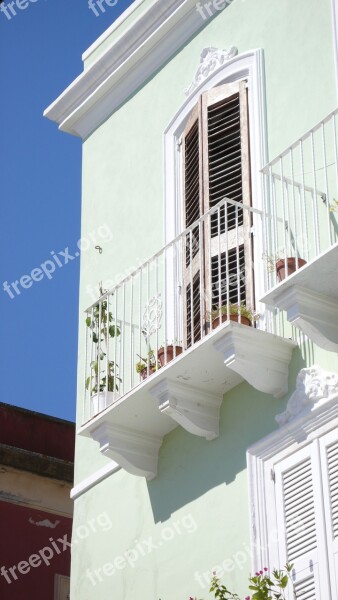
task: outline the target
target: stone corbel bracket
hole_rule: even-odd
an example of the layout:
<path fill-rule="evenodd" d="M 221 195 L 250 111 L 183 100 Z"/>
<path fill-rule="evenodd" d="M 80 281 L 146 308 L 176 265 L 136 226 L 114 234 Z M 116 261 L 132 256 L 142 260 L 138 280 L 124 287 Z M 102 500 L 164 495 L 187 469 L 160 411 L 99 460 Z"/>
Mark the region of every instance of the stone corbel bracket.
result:
<path fill-rule="evenodd" d="M 186 430 L 191 433 L 198 436 L 204 437 L 208 440 L 212 440 L 218 437 L 219 433 L 219 424 L 220 408 L 222 401 L 222 394 L 211 394 L 205 391 L 196 389 L 190 386 L 165 379 L 150 389 L 150 393 L 158 400 L 160 411 L 169 416 Z"/>
<path fill-rule="evenodd" d="M 301 330 L 305 334 L 316 344 L 326 350 L 334 352 L 338 352 L 338 305 L 336 300 L 313 291 L 310 291 L 298 286 L 293 286 L 282 294 L 278 300 L 278 306 L 287 311 L 287 318 L 290 323 Z"/>
<path fill-rule="evenodd" d="M 297 346 L 294 342 L 254 328 L 234 323 L 229 323 L 224 336 L 214 344 L 215 349 L 221 352 L 226 366 L 240 375 L 251 385 L 256 389 L 265 393 L 270 394 L 277 398 L 283 397 L 288 392 L 288 375 L 293 349 Z"/>
<path fill-rule="evenodd" d="M 157 437 L 118 426 L 113 426 L 107 423 L 103 423 L 90 433 L 92 438 L 100 444 L 100 452 L 104 455 L 112 459 L 128 472 L 134 475 L 143 476 L 149 481 L 156 477 L 159 451 L 162 441 L 161 437 Z"/>

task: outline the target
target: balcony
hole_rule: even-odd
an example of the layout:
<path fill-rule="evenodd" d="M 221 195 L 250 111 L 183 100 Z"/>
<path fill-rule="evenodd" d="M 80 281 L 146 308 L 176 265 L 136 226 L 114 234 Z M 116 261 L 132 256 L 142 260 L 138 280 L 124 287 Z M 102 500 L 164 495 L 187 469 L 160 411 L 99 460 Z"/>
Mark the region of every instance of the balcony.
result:
<path fill-rule="evenodd" d="M 311 340 L 324 349 L 334 352 L 338 351 L 338 176 L 337 149 L 337 109 L 266 166 L 263 170 L 265 180 L 266 198 L 265 257 L 268 263 L 268 273 L 266 283 L 266 292 L 262 300 L 270 307 L 286 310 L 288 320 L 295 326 L 302 330 Z"/>
<path fill-rule="evenodd" d="M 86 415 L 80 433 L 97 441 L 103 454 L 110 457 L 129 472 L 150 479 L 156 476 L 158 455 L 164 436 L 178 426 L 211 442 L 219 433 L 219 416 L 223 395 L 241 382 L 246 381 L 257 389 L 278 398 L 287 393 L 288 368 L 295 343 L 274 334 L 273 320 L 255 319 L 253 268 L 256 253 L 252 238 L 252 229 L 265 230 L 266 216 L 263 212 L 227 198 L 211 209 L 153 257 L 113 289 L 102 292 L 98 301 L 86 311 Z"/>

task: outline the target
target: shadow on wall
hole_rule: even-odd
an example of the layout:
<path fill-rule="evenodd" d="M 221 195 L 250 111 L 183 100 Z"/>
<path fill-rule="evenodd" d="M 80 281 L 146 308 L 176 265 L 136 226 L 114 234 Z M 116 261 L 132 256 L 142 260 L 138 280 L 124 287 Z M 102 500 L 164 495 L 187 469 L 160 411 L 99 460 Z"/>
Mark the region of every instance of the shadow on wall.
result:
<path fill-rule="evenodd" d="M 289 392 L 284 398 L 279 400 L 256 390 L 246 383 L 242 383 L 226 395 L 221 407 L 220 436 L 215 440 L 210 442 L 188 433 L 179 426 L 164 438 L 159 457 L 158 474 L 154 480 L 148 483 L 148 489 L 155 522 L 164 522 L 176 511 L 195 500 L 212 489 L 223 484 L 228 485 L 236 479 L 237 474 L 246 469 L 246 451 L 248 447 L 277 428 L 275 415 L 284 411 L 288 399 L 294 391 L 297 374 L 306 364 L 305 356 L 308 360 L 312 353 L 311 348 L 295 349 L 289 379 Z"/>

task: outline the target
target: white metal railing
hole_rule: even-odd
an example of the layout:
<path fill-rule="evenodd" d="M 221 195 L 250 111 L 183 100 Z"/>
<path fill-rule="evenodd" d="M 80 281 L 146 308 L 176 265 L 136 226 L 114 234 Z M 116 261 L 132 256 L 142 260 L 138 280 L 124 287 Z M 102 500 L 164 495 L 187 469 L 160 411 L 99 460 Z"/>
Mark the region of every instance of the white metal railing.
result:
<path fill-rule="evenodd" d="M 265 203 L 264 210 L 267 221 L 265 229 L 266 236 L 264 240 L 264 256 L 268 264 L 266 286 L 267 290 L 308 262 L 314 259 L 338 241 L 338 173 L 337 150 L 337 128 L 336 124 L 338 109 L 336 109 L 277 157 L 265 166 L 262 171 L 265 181 Z"/>
<path fill-rule="evenodd" d="M 265 220 L 261 211 L 232 200 L 226 199 L 210 210 L 119 284 L 109 291 L 101 291 L 100 299 L 86 310 L 86 418 L 100 412 L 139 385 L 147 378 L 198 342 L 223 322 L 230 319 L 254 326 L 253 250 L 251 240 L 252 225 L 260 229 L 264 227 Z"/>

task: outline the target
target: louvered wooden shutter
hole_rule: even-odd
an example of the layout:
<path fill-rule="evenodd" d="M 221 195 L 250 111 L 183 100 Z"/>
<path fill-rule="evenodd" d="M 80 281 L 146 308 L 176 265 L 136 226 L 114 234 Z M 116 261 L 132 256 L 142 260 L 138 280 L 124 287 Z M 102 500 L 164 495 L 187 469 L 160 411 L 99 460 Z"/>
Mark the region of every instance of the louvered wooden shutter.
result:
<path fill-rule="evenodd" d="M 251 206 L 247 101 L 247 93 L 245 81 L 235 83 L 216 87 L 202 95 L 203 153 L 203 186 L 204 212 L 214 207 L 225 198 Z M 235 303 L 245 302 L 248 307 L 253 308 L 252 287 L 250 265 L 250 216 L 247 211 L 229 204 L 218 213 L 214 214 L 210 222 L 210 229 L 205 236 L 211 240 L 206 249 L 206 278 L 211 288 L 211 296 L 207 310 L 209 311 L 226 302 Z M 229 282 L 226 281 L 226 270 L 229 275 Z"/>
<path fill-rule="evenodd" d="M 320 442 L 323 483 L 323 493 L 326 517 L 326 523 L 327 543 L 329 559 L 331 579 L 332 598 L 338 598 L 338 431 L 334 430 L 322 438 Z"/>
<path fill-rule="evenodd" d="M 247 98 L 246 83 L 242 82 L 220 86 L 202 94 L 199 102 L 192 112 L 183 136 L 183 156 L 184 228 L 188 227 L 203 214 L 226 198 L 251 206 Z M 203 227 L 197 228 L 185 240 L 184 263 L 185 344 L 189 346 L 200 339 L 206 314 L 220 304 L 245 302 L 248 308 L 253 308 L 253 285 L 250 258 L 252 254 L 250 231 L 251 220 L 248 212 L 234 206 L 222 209 L 219 217 L 216 213 Z M 226 282 L 226 271 L 230 281 Z M 205 294 L 205 290 L 212 294 Z"/>
<path fill-rule="evenodd" d="M 184 316 L 184 326 L 185 338 L 184 342 L 187 347 L 201 338 L 201 326 L 204 316 L 202 291 L 204 287 L 202 264 L 205 258 L 201 254 L 204 246 L 202 238 L 204 232 L 199 228 L 195 228 L 184 238 L 184 250 L 183 269 L 184 277 L 183 294 L 185 307 Z M 184 218 L 184 229 L 188 228 L 199 219 L 203 212 L 202 195 L 202 167 L 201 136 L 201 112 L 199 103 L 193 110 L 186 127 L 182 140 L 183 160 Z"/>
<path fill-rule="evenodd" d="M 321 480 L 318 453 L 315 442 L 278 464 L 275 469 L 276 508 L 277 518 L 279 556 L 280 564 L 274 566 L 281 567 L 288 563 L 294 563 L 293 578 L 297 600 L 330 600 L 329 582 L 326 576 L 327 556 L 324 531 L 325 525 L 322 503 Z M 289 589 L 289 599 L 294 600 L 293 591 Z"/>

